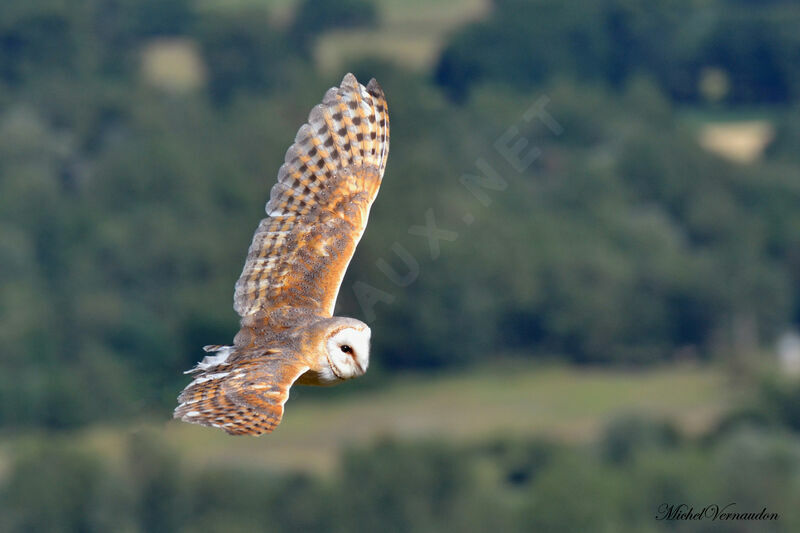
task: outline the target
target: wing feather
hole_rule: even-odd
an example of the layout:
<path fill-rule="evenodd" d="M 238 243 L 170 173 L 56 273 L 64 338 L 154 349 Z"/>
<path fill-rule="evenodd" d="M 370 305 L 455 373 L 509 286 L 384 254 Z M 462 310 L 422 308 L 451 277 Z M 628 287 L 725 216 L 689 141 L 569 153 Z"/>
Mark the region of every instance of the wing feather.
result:
<path fill-rule="evenodd" d="M 174 418 L 191 423 L 220 428 L 232 435 L 257 435 L 273 431 L 281 421 L 285 403 L 288 399 L 291 386 L 309 368 L 296 357 L 285 357 L 281 352 L 273 351 L 256 358 L 237 361 L 233 364 L 211 359 L 216 364 L 203 366 L 205 361 L 200 363 L 195 371 L 199 372 L 178 398 L 179 404 L 174 413 Z M 233 347 L 211 347 L 222 351 L 226 360 Z"/>
<path fill-rule="evenodd" d="M 313 108 L 306 123 L 298 131 L 293 145 L 288 149 L 266 207 L 268 217 L 262 220 L 254 235 L 241 276 L 235 285 L 234 309 L 243 317 L 268 309 L 286 306 L 316 309 L 321 316 L 332 316 L 334 304 L 347 267 L 366 226 L 370 208 L 380 186 L 389 150 L 389 123 L 386 103 L 382 90 L 374 79 L 365 87 L 359 84 L 352 74 L 347 74 L 339 87 L 329 89 L 320 104 Z"/>

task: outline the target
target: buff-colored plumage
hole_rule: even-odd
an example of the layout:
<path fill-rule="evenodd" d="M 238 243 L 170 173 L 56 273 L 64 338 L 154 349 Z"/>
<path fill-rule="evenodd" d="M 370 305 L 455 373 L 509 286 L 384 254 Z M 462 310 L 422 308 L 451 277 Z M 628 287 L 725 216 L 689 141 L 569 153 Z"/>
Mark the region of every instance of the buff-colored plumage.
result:
<path fill-rule="evenodd" d="M 367 224 L 369 212 L 380 185 L 389 151 L 389 121 L 383 91 L 373 78 L 365 88 L 349 73 L 338 88 L 328 89 L 321 104 L 315 106 L 287 152 L 266 207 L 268 217 L 262 220 L 253 238 L 243 271 L 235 287 L 234 308 L 242 317 L 241 328 L 232 346 L 208 346 L 205 351 L 212 352 L 191 371 L 196 379 L 181 393 L 174 417 L 189 422 L 222 428 L 230 434 L 258 434 L 270 432 L 279 424 L 291 384 L 331 384 L 365 373 L 368 361 L 369 327 L 356 320 L 331 316 L 344 274 Z"/>

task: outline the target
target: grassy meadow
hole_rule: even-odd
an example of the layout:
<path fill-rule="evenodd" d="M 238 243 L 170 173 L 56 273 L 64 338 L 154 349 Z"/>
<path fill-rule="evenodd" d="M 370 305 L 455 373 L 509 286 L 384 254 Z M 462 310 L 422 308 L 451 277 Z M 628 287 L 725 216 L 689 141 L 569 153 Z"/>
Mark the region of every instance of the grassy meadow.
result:
<path fill-rule="evenodd" d="M 232 438 L 216 430 L 165 419 L 150 419 L 121 424 L 99 424 L 54 437 L 75 440 L 87 449 L 113 461 L 132 432 L 159 434 L 164 442 L 181 451 L 182 459 L 197 468 L 219 465 L 266 468 L 272 470 L 328 471 L 336 465 L 343 450 L 386 439 L 414 440 L 437 439 L 452 442 L 479 442 L 505 436 L 542 437 L 575 444 L 592 442 L 612 419 L 627 415 L 636 415 L 672 423 L 689 435 L 707 432 L 745 393 L 735 389 L 724 371 L 716 367 L 685 364 L 638 370 L 586 369 L 556 365 L 527 365 L 511 362 L 483 368 L 429 375 L 406 374 L 389 379 L 377 387 L 367 386 L 356 392 L 331 395 L 332 389 L 294 388 L 281 425 L 273 434 L 259 438 Z M 6 455 L 36 438 L 37 432 L 7 435 L 1 448 Z"/>

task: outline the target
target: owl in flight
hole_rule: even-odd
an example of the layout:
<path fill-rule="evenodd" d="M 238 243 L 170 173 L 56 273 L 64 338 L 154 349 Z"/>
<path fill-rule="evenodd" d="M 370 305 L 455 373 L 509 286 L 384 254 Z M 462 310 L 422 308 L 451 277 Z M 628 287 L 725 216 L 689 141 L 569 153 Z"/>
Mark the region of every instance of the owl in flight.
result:
<path fill-rule="evenodd" d="M 262 220 L 255 232 L 241 276 L 235 285 L 234 308 L 241 317 L 241 327 L 231 346 L 206 346 L 204 350 L 210 353 L 190 372 L 195 378 L 181 393 L 173 416 L 182 421 L 220 428 L 232 435 L 257 435 L 270 432 L 280 423 L 291 384 L 330 385 L 365 374 L 369 359 L 370 327 L 353 318 L 333 317 L 334 304 L 346 270 L 366 226 L 369 212 L 382 180 L 389 149 L 389 120 L 383 91 L 374 79 L 364 88 L 352 74 L 345 75 L 340 87 L 329 89 L 320 104 L 314 107 L 287 152 L 266 207 L 267 217 Z"/>

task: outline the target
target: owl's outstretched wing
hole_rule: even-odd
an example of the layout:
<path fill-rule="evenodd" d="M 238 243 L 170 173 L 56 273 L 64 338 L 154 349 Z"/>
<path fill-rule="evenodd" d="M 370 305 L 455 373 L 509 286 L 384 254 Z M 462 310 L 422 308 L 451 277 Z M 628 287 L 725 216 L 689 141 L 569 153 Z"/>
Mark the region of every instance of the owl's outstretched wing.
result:
<path fill-rule="evenodd" d="M 321 104 L 312 109 L 307 122 L 299 129 L 293 145 L 289 148 L 266 207 L 268 217 L 262 220 L 253 238 L 242 274 L 236 284 L 233 308 L 243 317 L 265 310 L 281 307 L 299 307 L 313 309 L 321 316 L 332 316 L 335 302 L 345 272 L 366 226 L 370 207 L 377 194 L 384 171 L 389 148 L 389 122 L 386 103 L 382 90 L 374 79 L 364 88 L 352 74 L 346 74 L 340 87 L 328 89 Z"/>
<path fill-rule="evenodd" d="M 234 347 L 228 346 L 212 347 L 218 355 L 206 357 L 192 372 L 199 372 L 195 380 L 186 387 L 178 398 L 179 404 L 174 413 L 174 418 L 187 422 L 220 428 L 232 435 L 258 435 L 273 431 L 282 419 L 283 407 L 289 396 L 290 387 L 309 367 L 296 357 L 274 350 L 253 358 L 240 358 Z"/>

